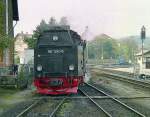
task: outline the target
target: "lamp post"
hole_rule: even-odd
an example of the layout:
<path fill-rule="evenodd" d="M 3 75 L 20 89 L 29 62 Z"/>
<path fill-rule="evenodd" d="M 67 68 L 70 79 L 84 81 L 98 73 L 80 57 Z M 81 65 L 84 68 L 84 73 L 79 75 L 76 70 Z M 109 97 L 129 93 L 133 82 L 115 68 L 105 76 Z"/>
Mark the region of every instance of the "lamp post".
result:
<path fill-rule="evenodd" d="M 142 65 L 143 63 L 143 51 L 144 41 L 146 37 L 146 29 L 143 25 L 141 29 L 141 34 L 142 46 Z"/>

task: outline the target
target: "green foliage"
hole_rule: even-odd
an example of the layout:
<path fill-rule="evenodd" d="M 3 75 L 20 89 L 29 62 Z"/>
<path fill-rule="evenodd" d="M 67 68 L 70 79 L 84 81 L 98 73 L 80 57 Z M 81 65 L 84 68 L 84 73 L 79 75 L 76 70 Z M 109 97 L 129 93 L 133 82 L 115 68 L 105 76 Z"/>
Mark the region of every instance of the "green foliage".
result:
<path fill-rule="evenodd" d="M 0 1 L 0 50 L 4 50 L 6 48 L 10 47 L 11 43 L 12 45 L 13 39 L 9 37 L 9 36 L 5 34 L 5 24 L 4 15 L 5 17 L 4 12 L 5 11 L 4 8 L 5 8 L 4 5 L 3 1 Z"/>
<path fill-rule="evenodd" d="M 129 39 L 123 40 L 117 40 L 113 39 L 108 36 L 104 34 L 98 36 L 96 36 L 93 41 L 89 42 L 88 47 L 88 55 L 89 59 L 95 59 L 100 60 L 101 58 L 106 59 L 117 59 L 117 60 L 121 58 L 125 59 L 127 61 L 132 60 L 133 62 L 134 58 L 134 53 L 136 53 L 138 48 L 138 47 L 137 43 L 132 40 L 127 40 Z"/>
<path fill-rule="evenodd" d="M 61 18 L 59 24 L 60 25 L 69 25 L 69 23 L 67 17 L 66 18 L 65 16 Z"/>
<path fill-rule="evenodd" d="M 11 46 L 12 43 L 13 45 L 13 39 L 6 35 L 1 35 L 0 38 L 0 49 L 3 50 Z"/>
<path fill-rule="evenodd" d="M 127 60 L 128 62 L 128 60 L 132 60 L 133 62 L 134 58 L 134 54 L 137 53 L 138 49 L 138 44 L 133 40 L 127 39 L 125 40 L 121 40 L 120 43 L 120 56 Z"/>
<path fill-rule="evenodd" d="M 20 64 L 20 59 L 18 55 L 15 59 L 15 64 Z"/>
<path fill-rule="evenodd" d="M 17 77 L 18 77 L 17 82 L 17 87 L 20 88 L 26 88 L 27 87 L 28 79 L 27 80 L 28 76 L 27 78 L 28 73 L 26 72 L 25 67 L 23 64 L 21 67 L 20 65 L 20 70 Z"/>
<path fill-rule="evenodd" d="M 25 78 L 24 71 L 24 67 L 22 65 L 21 67 L 18 75 L 19 79 L 24 79 Z"/>
<path fill-rule="evenodd" d="M 4 26 L 5 22 L 4 24 L 4 6 L 3 1 L 0 1 L 0 37 L 3 33 L 4 35 L 4 28 L 5 30 Z"/>
<path fill-rule="evenodd" d="M 39 38 L 40 33 L 44 32 L 43 31 L 48 29 L 48 24 L 44 21 L 46 20 L 43 20 L 39 23 L 41 24 L 37 26 L 35 31 L 33 32 L 33 36 L 30 38 L 26 38 L 25 37 L 24 42 L 28 44 L 28 46 L 30 49 L 34 49 L 34 48 L 36 44 L 38 36 Z"/>
<path fill-rule="evenodd" d="M 55 17 L 51 17 L 49 23 L 50 26 L 57 25 L 57 21 L 56 21 Z"/>
<path fill-rule="evenodd" d="M 116 46 L 117 48 L 117 44 L 116 40 L 113 39 L 109 37 L 100 35 L 100 36 L 95 37 L 94 41 L 91 41 L 89 44 L 89 50 L 88 48 L 89 52 L 89 58 L 92 59 L 102 59 L 100 58 L 109 59 L 113 59 L 117 57 L 118 56 L 118 52 L 115 50 L 117 50 Z"/>
<path fill-rule="evenodd" d="M 37 39 L 36 39 L 32 37 L 33 38 L 26 38 L 25 37 L 24 42 L 28 44 L 28 48 L 33 49 L 34 48 L 37 41 Z"/>
<path fill-rule="evenodd" d="M 46 20 L 43 20 L 39 23 L 41 24 L 37 26 L 35 31 L 34 32 L 34 33 L 38 32 L 39 33 L 45 31 L 43 30 L 48 30 L 49 26 L 45 21 Z"/>
<path fill-rule="evenodd" d="M 26 38 L 25 37 L 24 42 L 27 43 L 29 48 L 32 49 L 35 47 L 37 40 L 40 34 L 41 33 L 45 30 L 48 30 L 50 26 L 59 25 L 67 25 L 68 24 L 67 17 L 62 17 L 59 24 L 57 22 L 55 18 L 53 17 L 51 17 L 49 22 L 47 24 L 45 20 L 41 20 L 40 24 L 37 26 L 33 33 L 33 34 L 32 38 Z"/>

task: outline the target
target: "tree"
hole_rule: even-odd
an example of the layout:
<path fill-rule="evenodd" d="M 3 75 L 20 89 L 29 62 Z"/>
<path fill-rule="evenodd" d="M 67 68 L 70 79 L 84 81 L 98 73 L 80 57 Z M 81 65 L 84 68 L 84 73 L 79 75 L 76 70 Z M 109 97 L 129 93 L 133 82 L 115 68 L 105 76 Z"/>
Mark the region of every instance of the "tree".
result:
<path fill-rule="evenodd" d="M 49 28 L 48 24 L 44 21 L 46 20 L 41 20 L 40 25 L 37 26 L 35 31 L 34 32 L 40 33 L 44 31 L 44 30 L 48 30 Z"/>
<path fill-rule="evenodd" d="M 3 1 L 0 1 L 0 37 L 5 33 L 4 28 L 5 30 L 4 26 L 5 22 L 4 21 L 4 5 Z"/>
<path fill-rule="evenodd" d="M 13 40 L 11 36 L 4 34 L 6 33 L 5 30 L 6 30 L 5 23 L 5 5 L 3 0 L 1 0 L 0 3 L 0 62 L 2 62 L 3 58 L 3 53 L 6 48 L 13 47 L 13 46 L 12 43 L 13 45 Z"/>
<path fill-rule="evenodd" d="M 125 40 L 121 40 L 120 43 L 121 44 L 120 49 L 120 55 L 127 61 L 131 60 L 134 61 L 134 52 L 135 54 L 138 50 L 138 45 L 134 40 L 130 39 L 123 39 Z"/>
<path fill-rule="evenodd" d="M 32 49 L 35 47 L 37 40 L 37 39 L 41 33 L 45 30 L 48 30 L 49 29 L 49 25 L 47 24 L 45 20 L 41 20 L 40 24 L 37 26 L 33 33 L 32 37 L 28 38 L 30 37 L 25 38 L 24 40 L 25 44 L 26 42 L 28 46 L 31 50 Z"/>
<path fill-rule="evenodd" d="M 45 30 L 47 30 L 52 26 L 58 25 L 58 24 L 55 18 L 53 17 L 51 17 L 49 23 L 47 24 L 45 20 L 42 20 L 38 26 L 36 28 L 33 33 L 33 36 L 30 38 L 26 38 L 25 37 L 24 42 L 27 43 L 29 48 L 33 49 L 34 48 L 38 38 L 41 33 Z M 67 17 L 62 17 L 60 23 L 63 25 L 67 25 L 68 24 Z"/>
<path fill-rule="evenodd" d="M 69 25 L 67 17 L 63 16 L 60 21 L 59 24 L 62 25 Z"/>
<path fill-rule="evenodd" d="M 102 59 L 100 58 L 109 59 L 113 59 L 117 58 L 118 54 L 117 49 L 117 41 L 113 39 L 108 36 L 103 34 L 103 35 L 96 36 L 94 39 L 94 40 L 89 43 L 89 58 Z"/>
<path fill-rule="evenodd" d="M 49 22 L 49 26 L 53 26 L 58 24 L 57 23 L 55 17 L 51 17 Z"/>
<path fill-rule="evenodd" d="M 28 48 L 33 49 L 34 49 L 35 45 L 37 41 L 37 39 L 33 37 L 28 38 L 30 37 L 28 37 L 24 39 L 24 42 L 27 43 L 28 47 Z"/>

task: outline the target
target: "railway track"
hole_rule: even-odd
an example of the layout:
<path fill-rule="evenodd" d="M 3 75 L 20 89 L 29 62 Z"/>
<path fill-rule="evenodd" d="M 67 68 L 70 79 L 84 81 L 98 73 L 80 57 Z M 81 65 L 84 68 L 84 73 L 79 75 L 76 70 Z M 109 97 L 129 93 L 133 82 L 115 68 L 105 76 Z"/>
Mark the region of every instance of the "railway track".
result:
<path fill-rule="evenodd" d="M 41 100 L 41 99 L 34 102 L 24 110 L 22 111 L 17 115 L 15 116 L 17 117 L 21 117 L 25 115 L 32 109 L 36 106 L 37 106 L 37 105 Z"/>
<path fill-rule="evenodd" d="M 54 117 L 56 113 L 64 102 L 66 101 L 67 97 L 66 97 L 62 99 L 58 105 L 53 111 L 50 115 L 49 117 Z"/>
<path fill-rule="evenodd" d="M 114 73 L 110 71 L 106 70 L 99 69 L 101 73 L 101 75 L 106 76 L 108 77 L 106 78 L 109 78 L 121 81 L 130 83 L 131 84 L 137 85 L 142 87 L 149 88 L 150 88 L 150 83 L 148 82 L 143 81 L 136 79 L 134 79 L 130 77 L 119 74 Z M 97 73 L 100 73 L 96 71 L 94 71 Z"/>
<path fill-rule="evenodd" d="M 16 117 L 22 117 L 26 116 L 30 116 L 33 114 L 29 115 L 27 114 L 29 113 L 35 108 L 38 106 L 41 106 L 43 104 L 39 104 L 44 100 L 49 98 L 39 98 L 39 99 L 35 101 L 28 107 L 24 110 L 19 113 Z M 68 100 L 68 96 L 64 96 L 64 97 L 58 99 L 60 99 L 59 104 L 58 102 L 56 106 L 53 110 L 53 111 L 46 113 L 44 113 L 36 112 L 41 114 L 39 115 L 40 117 L 43 116 L 54 117 L 57 112 L 60 108 L 62 104 L 66 101 L 67 98 Z"/>
<path fill-rule="evenodd" d="M 140 74 L 139 75 L 131 72 L 123 71 L 116 70 L 107 68 L 101 68 L 97 66 L 95 66 L 91 68 L 102 70 L 100 71 L 110 72 L 114 74 L 122 75 L 127 77 L 128 78 L 134 79 L 133 78 L 138 80 L 150 83 L 150 77 L 147 76 L 147 75 L 144 77 L 143 78 L 139 76 Z"/>
<path fill-rule="evenodd" d="M 94 86 L 90 84 L 86 83 L 85 82 L 85 86 L 80 88 L 79 90 L 79 94 L 81 95 L 65 96 L 55 96 L 51 97 L 47 96 L 38 97 L 34 98 L 35 101 L 28 107 L 18 114 L 16 117 L 22 117 L 24 116 L 31 117 L 36 115 L 36 117 L 40 117 L 45 116 L 50 117 L 54 117 L 58 114 L 60 109 L 65 102 L 69 99 L 70 100 L 78 99 L 80 100 L 82 99 L 86 101 L 88 100 L 92 102 L 95 106 L 100 112 L 103 116 L 101 117 L 115 117 L 119 115 L 122 116 L 121 114 L 124 113 L 124 117 L 128 112 L 129 116 L 127 117 L 146 117 L 146 116 L 132 108 L 119 100 L 120 99 L 129 99 L 146 98 L 150 98 L 150 97 L 128 97 L 112 96 Z M 45 102 L 42 100 L 51 100 L 52 99 L 59 101 L 57 103 L 52 101 L 50 103 L 54 103 L 54 106 L 49 107 L 47 103 L 48 103 L 50 102 Z M 45 105 L 49 110 L 45 112 L 44 110 L 44 112 L 39 109 L 35 109 L 36 107 L 42 109 L 41 105 Z M 122 112 L 117 110 L 121 110 L 120 109 L 124 111 Z M 113 107 L 115 110 L 111 110 Z M 43 101 L 45 103 L 40 103 Z M 32 111 L 33 110 L 35 111 Z M 92 111 L 91 112 L 92 114 Z"/>
<path fill-rule="evenodd" d="M 89 100 L 98 107 L 98 109 L 103 111 L 107 117 L 115 117 L 121 115 L 119 116 L 123 116 L 124 113 L 124 116 L 128 116 L 126 114 L 130 115 L 127 117 L 131 117 L 129 116 L 134 117 L 132 116 L 137 117 L 146 117 L 146 116 L 136 110 L 129 106 L 117 99 L 103 91 L 92 85 L 87 83 L 85 83 L 85 85 L 93 89 L 99 93 L 101 95 L 109 97 L 110 101 L 109 99 L 109 105 L 108 102 L 105 101 L 104 103 L 101 103 L 95 99 L 91 98 L 90 95 L 91 95 L 90 92 L 85 91 L 85 90 L 80 88 L 80 91 L 87 97 L 88 97 Z M 111 107 L 115 108 L 115 110 L 111 111 L 109 106 L 111 105 Z M 123 110 L 123 112 L 120 111 L 121 107 Z"/>
<path fill-rule="evenodd" d="M 94 95 L 94 91 L 96 93 L 95 89 L 94 88 L 90 88 L 92 89 L 88 91 L 93 91 L 93 92 L 91 95 L 90 93 L 86 95 L 84 95 L 88 92 L 87 91 L 83 91 L 85 92 L 84 94 L 82 90 L 82 95 L 78 96 L 77 95 L 73 96 L 58 96 L 52 97 L 46 96 L 32 99 L 35 100 L 32 104 L 25 109 L 20 112 L 19 114 L 14 116 L 15 117 L 36 117 L 34 116 L 39 117 L 54 117 L 58 115 L 59 115 L 60 110 L 62 109 L 62 105 L 68 101 L 66 100 L 72 100 L 71 102 L 72 104 L 72 101 L 79 100 L 78 102 L 80 102 L 82 100 L 86 101 L 85 102 L 90 99 L 93 104 L 94 102 L 94 106 L 95 104 L 97 109 L 97 106 L 101 111 L 101 112 L 98 112 L 104 116 L 101 117 L 113 117 L 106 112 L 108 114 L 102 114 L 105 113 L 105 109 L 104 109 L 102 108 L 104 107 L 98 107 L 100 106 L 98 102 L 94 101 L 96 100 L 100 100 L 101 101 L 105 100 L 107 101 L 111 99 L 112 99 L 112 98 L 111 96 L 108 96 L 102 93 L 101 93 Z M 114 96 L 116 97 L 112 97 L 115 98 L 116 99 L 136 99 L 143 98 L 141 99 L 146 98 L 144 99 L 149 98 L 150 98 L 150 97 L 126 97 Z M 55 105 L 50 107 L 49 108 L 48 103 L 50 102 L 44 100 L 55 100 L 59 101 L 57 103 L 52 101 L 49 103 L 53 103 Z M 45 107 L 46 107 L 48 111 L 43 111 L 45 112 L 41 111 L 44 110 L 43 106 L 41 105 L 45 105 Z M 92 107 L 90 108 L 95 108 L 95 105 L 94 107 L 90 106 Z M 91 113 L 94 111 L 88 110 L 92 112 L 89 113 Z M 88 104 L 90 105 L 92 104 Z M 43 102 L 45 103 L 42 103 Z M 38 108 L 40 109 L 37 109 Z M 103 109 L 103 110 L 102 112 L 102 110 Z"/>

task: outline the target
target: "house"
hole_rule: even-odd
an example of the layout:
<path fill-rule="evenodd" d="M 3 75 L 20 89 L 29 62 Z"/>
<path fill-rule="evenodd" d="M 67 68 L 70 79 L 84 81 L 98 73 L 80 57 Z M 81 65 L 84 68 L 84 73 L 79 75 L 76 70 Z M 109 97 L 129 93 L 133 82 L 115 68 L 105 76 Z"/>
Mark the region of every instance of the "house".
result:
<path fill-rule="evenodd" d="M 144 50 L 143 53 L 143 64 L 142 61 L 142 52 L 136 54 L 135 56 L 138 64 L 139 64 L 140 68 L 145 69 L 150 69 L 150 50 Z"/>
<path fill-rule="evenodd" d="M 15 39 L 15 45 L 14 43 L 15 49 L 15 60 L 17 60 L 17 63 L 20 64 L 24 64 L 25 60 L 24 62 L 25 55 L 25 51 L 28 47 L 27 43 L 24 42 L 25 37 L 26 38 L 30 38 L 33 36 L 31 34 L 20 32 L 22 33 L 18 33 Z"/>
<path fill-rule="evenodd" d="M 24 54 L 24 64 L 29 64 L 33 65 L 34 63 L 34 49 L 25 49 Z"/>

